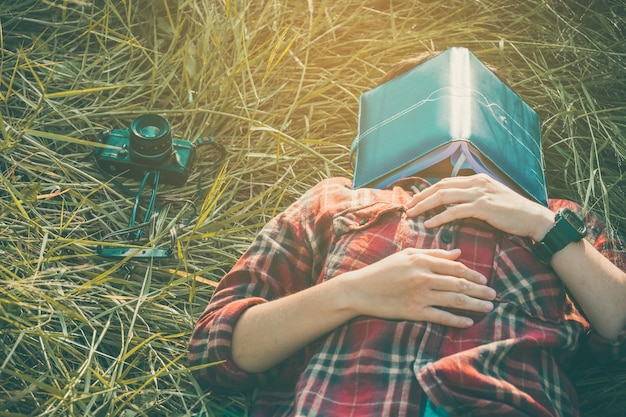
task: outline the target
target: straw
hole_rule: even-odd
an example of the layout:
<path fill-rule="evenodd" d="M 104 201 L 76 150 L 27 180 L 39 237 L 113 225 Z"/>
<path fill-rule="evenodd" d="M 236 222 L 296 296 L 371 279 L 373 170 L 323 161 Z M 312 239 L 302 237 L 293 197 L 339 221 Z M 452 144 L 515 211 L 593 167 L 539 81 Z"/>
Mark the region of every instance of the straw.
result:
<path fill-rule="evenodd" d="M 614 1 L 529 0 L 516 2 L 455 0 L 444 2 L 373 0 L 254 1 L 250 0 L 125 0 L 27 0 L 0 2 L 0 252 L 0 352 L 0 416 L 120 415 L 125 416 L 191 415 L 232 416 L 246 413 L 248 397 L 203 392 L 191 377 L 185 355 L 190 332 L 221 276 L 229 269 L 266 222 L 319 180 L 333 176 L 351 176 L 348 150 L 356 131 L 359 94 L 375 85 L 392 63 L 424 51 L 466 45 L 481 59 L 499 67 L 519 94 L 540 112 L 544 134 L 545 164 L 551 196 L 571 198 L 608 219 L 611 226 L 624 235 L 626 210 L 624 178 L 626 105 L 626 26 L 624 5 Z M 142 225 L 151 187 L 141 196 L 136 222 L 143 229 L 140 240 L 128 240 L 128 229 L 138 187 L 137 180 L 111 176 L 96 167 L 94 156 L 101 130 L 125 129 L 134 118 L 149 111 L 167 117 L 177 138 L 193 142 L 211 137 L 227 151 L 223 161 L 213 145 L 200 146 L 189 180 L 180 186 L 159 184 L 155 214 Z M 576 373 L 584 416 L 607 416 L 626 409 L 626 396 L 622 395 L 626 374 L 624 366 L 606 369 L 595 366 Z M 130 248 L 129 256 L 119 259 L 98 257 L 98 249 Z M 131 253 L 158 249 L 175 255 L 159 259 L 137 259 Z"/>

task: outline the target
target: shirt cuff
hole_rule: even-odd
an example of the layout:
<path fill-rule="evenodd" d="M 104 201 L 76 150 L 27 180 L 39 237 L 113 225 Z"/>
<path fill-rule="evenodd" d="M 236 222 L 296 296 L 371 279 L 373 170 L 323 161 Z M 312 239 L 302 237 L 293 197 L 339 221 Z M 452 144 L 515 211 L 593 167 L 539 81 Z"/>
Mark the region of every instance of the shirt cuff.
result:
<path fill-rule="evenodd" d="M 192 365 L 211 364 L 193 372 L 195 378 L 204 388 L 222 389 L 242 391 L 252 387 L 266 384 L 278 371 L 271 369 L 262 373 L 249 373 L 238 367 L 232 359 L 232 337 L 234 326 L 242 314 L 250 307 L 267 302 L 264 298 L 247 298 L 239 300 L 232 301 L 220 309 L 202 316 L 195 327 L 190 344 L 190 361 Z"/>
<path fill-rule="evenodd" d="M 599 335 L 599 334 L 592 330 L 588 336 L 586 345 L 591 356 L 599 363 L 607 363 L 626 359 L 626 328 L 620 334 L 616 340 L 609 340 Z"/>

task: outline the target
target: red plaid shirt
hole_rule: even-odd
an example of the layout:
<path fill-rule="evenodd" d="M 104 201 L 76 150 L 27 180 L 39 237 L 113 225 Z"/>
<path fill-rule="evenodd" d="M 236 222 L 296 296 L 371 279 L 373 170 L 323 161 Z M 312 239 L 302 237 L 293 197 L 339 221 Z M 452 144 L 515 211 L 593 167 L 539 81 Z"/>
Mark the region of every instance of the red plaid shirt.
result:
<path fill-rule="evenodd" d="M 251 416 L 418 416 L 426 394 L 435 406 L 443 406 L 450 416 L 572 416 L 578 414 L 576 395 L 561 366 L 583 342 L 594 341 L 594 349 L 603 356 L 610 352 L 623 356 L 625 343 L 606 343 L 596 336 L 589 338 L 588 324 L 571 303 L 562 284 L 550 267 L 537 261 L 531 252 L 528 239 L 502 233 L 483 222 L 469 219 L 430 230 L 423 227 L 424 217 L 406 218 L 404 206 L 412 197 L 411 186 L 424 187 L 429 184 L 418 179 L 404 181 L 387 190 L 353 189 L 348 179 L 332 179 L 321 182 L 266 226 L 234 267 L 222 280 L 196 326 L 189 345 L 190 365 L 213 364 L 193 372 L 203 387 L 235 390 L 258 389 L 251 411 Z M 493 311 L 476 317 L 474 326 L 462 330 L 424 322 L 394 321 L 360 316 L 336 329 L 269 371 L 257 374 L 245 373 L 231 359 L 232 330 L 240 314 L 249 307 L 291 294 L 354 269 L 361 268 L 407 247 L 461 249 L 461 262 L 485 275 L 498 294 Z M 594 216 L 586 215 L 590 231 L 587 239 L 624 271 L 626 260 L 621 241 L 609 237 L 602 223 Z M 550 200 L 551 209 L 569 207 L 580 213 L 580 207 L 565 200 Z"/>

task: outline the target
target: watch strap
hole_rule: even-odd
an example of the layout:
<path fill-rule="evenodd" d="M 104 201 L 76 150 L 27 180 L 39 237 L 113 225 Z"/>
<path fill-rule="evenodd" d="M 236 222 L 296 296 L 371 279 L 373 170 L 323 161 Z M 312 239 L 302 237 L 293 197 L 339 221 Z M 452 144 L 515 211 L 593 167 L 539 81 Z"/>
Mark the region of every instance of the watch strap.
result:
<path fill-rule="evenodd" d="M 556 213 L 555 218 L 555 222 L 551 230 L 545 236 L 542 241 L 536 242 L 532 245 L 532 249 L 535 256 L 543 263 L 549 263 L 553 255 L 572 242 L 579 241 L 586 235 L 586 228 L 582 219 L 569 209 L 564 209 Z"/>

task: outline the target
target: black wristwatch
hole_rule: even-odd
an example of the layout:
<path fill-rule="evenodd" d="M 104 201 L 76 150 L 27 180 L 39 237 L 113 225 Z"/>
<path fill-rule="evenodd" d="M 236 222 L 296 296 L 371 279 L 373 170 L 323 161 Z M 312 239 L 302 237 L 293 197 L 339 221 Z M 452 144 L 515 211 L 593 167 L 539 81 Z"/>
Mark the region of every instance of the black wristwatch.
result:
<path fill-rule="evenodd" d="M 535 242 L 532 246 L 532 250 L 535 256 L 543 263 L 549 263 L 554 254 L 572 242 L 577 242 L 583 239 L 587 232 L 586 223 L 576 213 L 566 208 L 559 211 L 555 217 L 555 223 L 551 230 L 547 233 L 541 242 Z"/>

